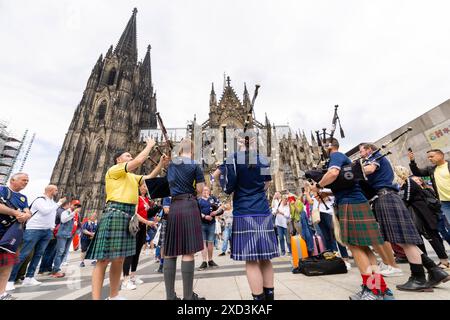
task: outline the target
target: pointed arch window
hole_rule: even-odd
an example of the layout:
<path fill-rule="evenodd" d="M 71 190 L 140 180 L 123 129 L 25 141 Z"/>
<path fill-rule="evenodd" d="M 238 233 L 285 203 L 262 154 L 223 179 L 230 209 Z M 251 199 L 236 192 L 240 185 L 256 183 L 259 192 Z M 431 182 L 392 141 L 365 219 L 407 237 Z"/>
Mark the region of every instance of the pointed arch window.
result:
<path fill-rule="evenodd" d="M 106 113 L 107 106 L 107 102 L 104 100 L 103 100 L 100 105 L 98 109 L 98 111 L 97 116 L 99 121 L 103 121 L 105 117 Z"/>
<path fill-rule="evenodd" d="M 82 171 L 83 170 L 85 161 L 87 156 L 88 148 L 85 146 L 84 146 L 80 155 L 78 163 L 78 171 Z"/>
<path fill-rule="evenodd" d="M 108 80 L 107 84 L 109 85 L 113 85 L 115 81 L 116 74 L 116 70 L 117 69 L 113 68 L 109 71 Z"/>
<path fill-rule="evenodd" d="M 92 171 L 97 168 L 100 159 L 101 153 L 103 147 L 103 143 L 99 143 L 96 148 L 96 151 L 95 151 L 93 160 L 91 166 L 91 171 Z"/>

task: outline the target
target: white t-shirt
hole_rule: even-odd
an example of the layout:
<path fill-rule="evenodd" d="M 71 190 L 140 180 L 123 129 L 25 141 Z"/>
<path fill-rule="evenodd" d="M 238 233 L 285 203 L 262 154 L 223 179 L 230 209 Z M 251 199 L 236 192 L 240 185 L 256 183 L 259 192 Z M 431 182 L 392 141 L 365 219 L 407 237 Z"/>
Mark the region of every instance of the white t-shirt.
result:
<path fill-rule="evenodd" d="M 287 228 L 287 224 L 288 220 L 290 217 L 290 209 L 289 205 L 284 206 L 281 204 L 278 209 L 278 211 L 280 211 L 284 214 L 277 214 L 276 216 L 275 225 L 278 226 L 285 228 Z"/>
<path fill-rule="evenodd" d="M 274 216 L 277 212 L 277 210 L 280 204 L 281 200 L 277 199 L 273 199 L 272 202 L 272 214 L 274 214 Z"/>
<path fill-rule="evenodd" d="M 334 198 L 333 196 L 329 196 L 328 199 L 324 199 L 325 203 L 319 202 L 316 198 L 313 198 L 314 202 L 313 206 L 313 210 L 318 208 L 320 212 L 331 214 L 331 215 L 334 214 L 334 210 L 333 206 L 334 202 Z M 328 210 L 325 205 L 325 204 L 328 206 Z"/>
<path fill-rule="evenodd" d="M 27 222 L 26 227 L 28 229 L 36 229 L 40 230 L 47 229 L 53 229 L 55 226 L 56 209 L 60 206 L 54 201 L 44 195 L 44 197 L 36 199 L 32 205 L 31 209 L 31 213 L 34 214 L 31 219 Z"/>

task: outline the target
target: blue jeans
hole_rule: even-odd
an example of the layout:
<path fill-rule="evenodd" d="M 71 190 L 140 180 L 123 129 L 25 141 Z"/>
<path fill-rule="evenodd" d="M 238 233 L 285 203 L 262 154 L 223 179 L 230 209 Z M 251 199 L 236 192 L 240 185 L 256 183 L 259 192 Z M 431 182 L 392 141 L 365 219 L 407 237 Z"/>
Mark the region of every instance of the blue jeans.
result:
<path fill-rule="evenodd" d="M 51 239 L 48 244 L 42 257 L 42 258 L 39 270 L 40 273 L 47 272 L 51 272 L 53 268 L 53 263 L 56 253 L 56 246 L 57 240 L 55 239 Z"/>
<path fill-rule="evenodd" d="M 339 250 L 342 258 L 348 258 L 348 253 L 346 248 L 338 243 L 335 239 L 334 235 L 333 224 L 333 216 L 327 213 L 321 212 L 320 217 L 319 227 L 322 232 L 322 237 L 325 243 L 324 243 L 327 250 L 330 250 L 336 252 Z"/>
<path fill-rule="evenodd" d="M 446 226 L 448 227 L 450 223 L 450 201 L 441 201 L 441 209 L 446 218 L 447 222 Z"/>
<path fill-rule="evenodd" d="M 64 258 L 67 254 L 69 250 L 72 239 L 73 238 L 67 238 L 57 237 L 56 251 L 55 260 L 54 258 L 53 272 L 58 272 L 62 269 L 60 268 Z"/>
<path fill-rule="evenodd" d="M 277 226 L 277 230 L 278 236 L 279 241 L 282 255 L 286 254 L 285 244 L 285 240 L 286 241 L 288 249 L 289 254 L 291 251 L 290 234 L 289 236 L 287 228 L 281 227 L 282 226 Z"/>
<path fill-rule="evenodd" d="M 24 233 L 23 240 L 23 245 L 19 257 L 19 263 L 15 265 L 13 269 L 9 278 L 9 281 L 13 282 L 16 278 L 20 268 L 22 264 L 34 249 L 34 254 L 31 260 L 27 270 L 26 277 L 34 277 L 35 272 L 38 264 L 52 236 L 52 232 L 51 229 L 45 229 L 41 230 L 35 229 L 26 229 Z"/>
<path fill-rule="evenodd" d="M 223 239 L 222 252 L 226 252 L 228 247 L 228 241 L 231 241 L 232 227 L 231 225 L 227 225 L 224 230 L 223 233 Z"/>
<path fill-rule="evenodd" d="M 442 201 L 441 203 L 441 207 L 442 213 L 438 221 L 438 230 L 444 240 L 446 240 L 450 245 L 450 226 L 449 228 L 450 220 L 450 202 L 448 201 Z"/>

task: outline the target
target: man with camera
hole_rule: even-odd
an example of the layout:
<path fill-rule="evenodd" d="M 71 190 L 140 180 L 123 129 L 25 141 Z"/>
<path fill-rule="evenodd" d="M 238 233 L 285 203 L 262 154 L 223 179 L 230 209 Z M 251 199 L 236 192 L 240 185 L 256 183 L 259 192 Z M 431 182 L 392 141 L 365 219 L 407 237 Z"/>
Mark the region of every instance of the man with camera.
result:
<path fill-rule="evenodd" d="M 0 241 L 3 241 L 5 236 L 10 228 L 16 228 L 18 224 L 22 224 L 31 218 L 31 214 L 28 205 L 27 197 L 20 192 L 26 187 L 29 181 L 29 176 L 25 173 L 15 173 L 10 179 L 9 187 L 4 186 L 0 186 L 0 196 L 2 201 L 0 203 Z M 6 248 L 2 247 L 0 250 L 0 300 L 13 300 L 14 298 L 5 291 L 7 283 L 13 267 L 18 261 L 18 252 L 10 250 L 12 248 Z M 18 228 L 16 232 L 21 232 L 22 228 Z M 18 242 L 15 246 L 19 246 Z"/>

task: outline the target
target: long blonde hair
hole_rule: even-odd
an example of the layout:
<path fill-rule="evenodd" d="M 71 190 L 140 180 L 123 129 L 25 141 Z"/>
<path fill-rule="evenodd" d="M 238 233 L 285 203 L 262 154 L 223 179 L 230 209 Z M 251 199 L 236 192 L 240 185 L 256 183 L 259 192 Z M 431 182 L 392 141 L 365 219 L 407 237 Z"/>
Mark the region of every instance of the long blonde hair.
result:
<path fill-rule="evenodd" d="M 410 175 L 410 171 L 408 168 L 401 166 L 394 166 L 394 176 L 395 174 L 394 181 L 392 182 L 399 184 L 399 185 L 403 185 L 406 181 Z"/>

